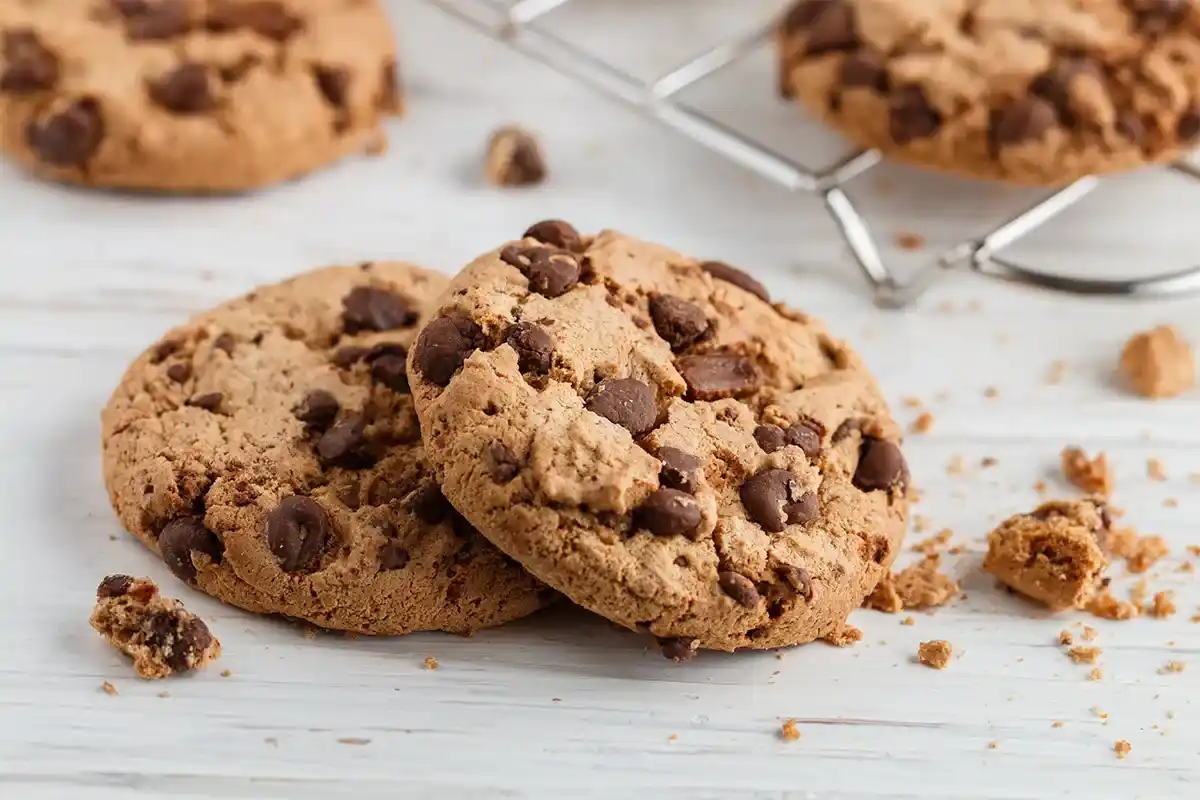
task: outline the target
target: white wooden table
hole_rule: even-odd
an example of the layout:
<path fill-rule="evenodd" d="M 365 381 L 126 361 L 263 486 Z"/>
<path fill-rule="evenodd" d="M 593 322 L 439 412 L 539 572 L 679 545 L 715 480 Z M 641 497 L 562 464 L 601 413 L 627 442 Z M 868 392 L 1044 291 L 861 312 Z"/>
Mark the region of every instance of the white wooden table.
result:
<path fill-rule="evenodd" d="M 6 800 L 151 798 L 664 797 L 928 798 L 1185 797 L 1200 778 L 1200 626 L 1189 622 L 1200 601 L 1194 576 L 1175 571 L 1199 536 L 1200 488 L 1187 477 L 1200 469 L 1200 390 L 1160 404 L 1130 398 L 1112 384 L 1115 354 L 1130 331 L 1169 321 L 1199 341 L 1198 301 L 1132 305 L 1036 294 L 964 274 L 946 275 L 913 310 L 875 310 L 816 201 L 786 195 L 411 2 L 399 2 L 412 114 L 396 125 L 387 157 L 354 161 L 300 183 L 243 199 L 179 200 L 120 196 L 42 185 L 6 168 L 0 173 L 0 796 Z M 916 510 L 967 547 L 948 562 L 969 598 L 902 627 L 898 617 L 859 611 L 852 619 L 866 637 L 850 650 L 815 645 L 779 653 L 703 655 L 685 666 L 670 665 L 641 639 L 568 607 L 468 639 L 428 634 L 382 641 L 325 634 L 309 641 L 289 624 L 241 613 L 176 584 L 164 566 L 122 531 L 108 507 L 99 472 L 99 412 L 124 365 L 163 330 L 210 304 L 310 266 L 369 258 L 404 257 L 447 271 L 545 216 L 560 216 L 587 230 L 613 226 L 753 269 L 785 300 L 817 313 L 862 349 L 905 422 L 917 414 L 900 400 L 919 396 L 937 416 L 930 433 L 912 436 L 906 450 L 924 497 Z M 1037 479 L 1068 495 L 1056 472 L 1058 452 L 1068 442 L 1107 450 L 1117 469 L 1117 501 L 1140 530 L 1166 535 L 1175 552 L 1153 572 L 1152 588 L 1178 590 L 1179 615 L 1106 624 L 1075 613 L 1052 618 L 999 591 L 978 569 L 986 532 L 1003 516 L 1033 506 Z M 1021 258 L 1086 275 L 1149 271 L 1198 259 L 1200 189 L 1164 172 L 1115 181 L 1085 206 L 1019 246 Z M 184 679 L 145 683 L 86 626 L 95 586 L 109 571 L 152 575 L 207 618 L 225 646 L 218 667 Z M 1020 206 L 1029 195 L 887 169 L 854 187 L 882 233 L 919 232 L 930 243 L 911 262 Z M 539 130 L 547 145 L 554 178 L 536 191 L 501 191 L 482 185 L 479 168 L 481 146 L 492 127 L 512 120 Z M 759 77 L 710 90 L 714 106 L 803 151 L 798 113 L 772 99 L 767 60 Z M 696 48 L 675 38 L 723 30 L 722 10 L 682 14 L 678 1 L 653 3 L 654 19 L 685 21 L 634 33 L 658 41 L 647 62 Z M 1103 680 L 1093 682 L 1055 643 L 1057 631 L 1081 619 L 1101 629 Z M 962 655 L 941 673 L 913 663 L 920 640 L 948 638 Z M 590 32 L 639 4 L 605 2 Z M 803 738 L 786 744 L 776 734 L 786 718 L 796 718 Z M 1162 458 L 1169 480 L 1148 480 L 1146 458 Z M 1045 378 L 1057 358 L 1069 365 L 1060 385 Z M 1168 660 L 1194 662 L 1181 674 L 1158 674 Z M 595 37 L 609 46 L 636 50 L 626 37 Z M 1118 566 L 1115 587 L 1123 596 L 1133 582 Z M 1127 760 L 1113 755 L 1118 738 L 1133 744 Z M 968 467 L 961 475 L 945 470 L 959 456 Z"/>

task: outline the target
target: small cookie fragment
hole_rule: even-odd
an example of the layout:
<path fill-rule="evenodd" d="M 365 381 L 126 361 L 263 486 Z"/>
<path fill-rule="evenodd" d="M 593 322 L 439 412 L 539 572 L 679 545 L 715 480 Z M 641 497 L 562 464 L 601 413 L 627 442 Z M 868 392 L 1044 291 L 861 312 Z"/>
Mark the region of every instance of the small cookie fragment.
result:
<path fill-rule="evenodd" d="M 135 671 L 144 679 L 157 679 L 203 667 L 218 657 L 221 651 L 220 644 L 200 618 L 185 610 L 180 601 L 161 596 L 155 583 L 148 578 L 136 578 L 125 575 L 109 575 L 98 586 L 96 604 L 89 622 L 110 644 L 133 658 Z"/>
<path fill-rule="evenodd" d="M 1149 398 L 1164 398 L 1176 396 L 1192 386 L 1195 381 L 1195 359 L 1191 347 L 1172 326 L 1164 325 L 1136 334 L 1129 339 L 1121 352 L 1119 366 L 1127 385 L 1139 395 Z"/>
<path fill-rule="evenodd" d="M 921 664 L 936 669 L 944 669 L 948 666 L 953 655 L 953 646 L 946 640 L 931 640 L 920 643 L 918 650 L 918 659 Z"/>
<path fill-rule="evenodd" d="M 798 729 L 796 719 L 792 718 L 785 721 L 781 727 L 779 735 L 782 740 L 788 742 L 793 742 L 800 739 L 801 735 Z"/>
<path fill-rule="evenodd" d="M 1124 739 L 1115 741 L 1113 749 L 1118 759 L 1123 760 L 1131 752 L 1132 748 L 1131 744 Z"/>
<path fill-rule="evenodd" d="M 540 184 L 546 177 L 547 169 L 538 139 L 531 133 L 517 126 L 504 126 L 492 133 L 487 146 L 484 167 L 485 176 L 489 183 L 499 187 L 520 187 Z"/>
<path fill-rule="evenodd" d="M 1104 452 L 1100 452 L 1090 459 L 1084 450 L 1075 446 L 1069 446 L 1064 448 L 1061 454 L 1061 469 L 1064 476 L 1071 484 L 1087 493 L 1108 497 L 1114 491 L 1114 477 Z"/>
<path fill-rule="evenodd" d="M 1103 501 L 1097 497 L 1076 501 L 1054 501 L 1043 504 L 1030 513 L 1013 516 L 989 534 L 989 548 L 982 567 L 1014 590 L 1055 610 L 1083 607 L 1093 596 L 1099 587 L 1107 562 L 1097 538 L 1108 530 L 1108 517 Z"/>
<path fill-rule="evenodd" d="M 1097 617 L 1114 621 L 1123 621 L 1139 616 L 1141 612 L 1140 607 L 1136 604 L 1118 599 L 1109 590 L 1105 590 L 1091 598 L 1085 605 L 1086 610 Z"/>
<path fill-rule="evenodd" d="M 923 610 L 942 606 L 949 602 L 959 592 L 959 585 L 953 578 L 940 572 L 940 555 L 932 554 L 894 574 L 885 573 L 873 591 L 864 602 L 863 606 L 887 613 L 896 613 L 905 609 Z"/>

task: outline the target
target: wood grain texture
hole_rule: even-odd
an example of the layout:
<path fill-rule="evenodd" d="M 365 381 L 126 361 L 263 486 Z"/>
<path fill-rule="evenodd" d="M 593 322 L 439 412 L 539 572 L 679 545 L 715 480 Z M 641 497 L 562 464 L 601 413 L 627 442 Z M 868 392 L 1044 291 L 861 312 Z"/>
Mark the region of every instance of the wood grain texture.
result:
<path fill-rule="evenodd" d="M 1199 342 L 1198 303 L 1117 304 L 1037 294 L 962 274 L 948 274 L 914 310 L 887 314 L 871 307 L 833 229 L 813 199 L 786 195 L 467 32 L 415 1 L 395 3 L 408 62 L 412 113 L 395 127 L 387 157 L 351 161 L 313 179 L 251 197 L 191 202 L 91 193 L 35 183 L 10 169 L 0 170 L 0 511 L 0 796 L 17 799 L 498 797 L 907 798 L 1184 797 L 1200 777 L 1200 626 L 1188 622 L 1200 603 L 1197 578 L 1175 571 L 1199 536 L 1200 389 L 1158 404 L 1128 397 L 1112 381 L 1117 352 L 1130 331 L 1168 321 Z M 323 634 L 310 641 L 289 623 L 243 614 L 175 584 L 165 567 L 122 531 L 110 511 L 99 475 L 99 411 L 126 363 L 166 328 L 235 293 L 314 265 L 379 257 L 411 259 L 445 271 L 546 216 L 562 216 L 585 230 L 611 226 L 750 267 L 787 301 L 815 312 L 863 351 L 904 422 L 917 416 L 901 398 L 919 396 L 936 415 L 934 427 L 906 446 L 932 532 L 948 526 L 967 550 L 947 562 L 968 598 L 902 627 L 898 617 L 858 611 L 864 641 L 849 650 L 816 645 L 775 654 L 705 655 L 683 667 L 668 664 L 642 640 L 568 607 L 468 639 L 428 634 L 384 641 Z M 1155 589 L 1176 589 L 1180 612 L 1173 619 L 1102 623 L 1073 613 L 1050 617 L 1000 591 L 978 570 L 985 534 L 1000 518 L 1036 503 L 1035 480 L 1069 495 L 1055 474 L 1059 450 L 1067 443 L 1106 449 L 1117 470 L 1117 503 L 1137 528 L 1166 536 L 1174 551 L 1150 581 Z M 1194 213 L 1200 188 L 1165 172 L 1124 178 L 1015 249 L 1022 260 L 1087 275 L 1153 271 L 1200 258 Z M 185 679 L 144 684 L 85 624 L 95 584 L 112 571 L 152 575 L 204 616 L 225 645 L 218 667 Z M 884 168 L 851 187 L 883 237 L 919 232 L 929 244 L 900 260 L 913 264 L 1026 202 L 1026 194 Z M 634 49 L 628 39 L 594 34 L 640 7 L 654 19 L 628 34 L 664 44 L 644 66 L 648 73 L 780 3 L 706 3 L 677 23 L 684 2 L 604 2 L 599 11 L 564 11 L 563 19 L 603 46 Z M 774 100 L 766 61 L 703 91 L 697 101 L 755 126 L 788 147 L 822 151 L 794 110 Z M 515 120 L 543 134 L 553 175 L 547 186 L 531 191 L 496 191 L 482 182 L 482 147 L 491 128 Z M 1104 680 L 1091 682 L 1054 642 L 1058 631 L 1078 620 L 1099 627 Z M 960 654 L 945 672 L 914 664 L 919 641 L 949 639 Z M 784 743 L 776 733 L 785 719 L 797 718 L 801 740 Z M 1166 463 L 1165 483 L 1145 477 L 1150 456 Z M 1045 380 L 1057 358 L 1069 365 L 1060 385 Z M 1192 662 L 1181 674 L 1158 674 L 1168 660 Z M 1124 596 L 1134 580 L 1117 567 L 1115 589 Z M 1123 762 L 1111 750 L 1118 738 L 1134 745 Z M 945 467 L 959 457 L 968 468 L 952 475 Z"/>

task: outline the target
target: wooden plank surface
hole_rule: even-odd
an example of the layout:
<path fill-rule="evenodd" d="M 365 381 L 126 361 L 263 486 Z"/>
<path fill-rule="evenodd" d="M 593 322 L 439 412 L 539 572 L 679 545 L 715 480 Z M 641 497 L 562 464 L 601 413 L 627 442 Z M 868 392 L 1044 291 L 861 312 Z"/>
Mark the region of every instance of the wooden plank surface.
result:
<path fill-rule="evenodd" d="M 302 182 L 249 197 L 201 200 L 131 197 L 45 186 L 7 168 L 0 170 L 0 553 L 0 796 L 17 799 L 518 797 L 887 798 L 1184 797 L 1200 778 L 1200 626 L 1190 622 L 1200 600 L 1194 575 L 1176 571 L 1199 541 L 1200 389 L 1159 404 L 1129 397 L 1113 383 L 1114 360 L 1129 332 L 1165 321 L 1200 340 L 1196 301 L 1130 304 L 1051 297 L 961 274 L 946 274 L 916 308 L 896 314 L 875 310 L 817 201 L 787 195 L 462 29 L 418 2 L 396 2 L 410 90 L 410 116 L 393 127 L 392 148 L 384 158 L 355 160 Z M 752 268 L 786 301 L 815 312 L 862 350 L 904 422 L 917 415 L 901 398 L 924 399 L 937 421 L 906 447 L 932 530 L 949 526 L 966 551 L 947 560 L 968 598 L 902 627 L 897 617 L 858 611 L 864 641 L 849 650 L 817 645 L 774 654 L 704 655 L 684 667 L 670 665 L 639 638 L 565 607 L 468 639 L 430 634 L 383 641 L 326 634 L 309 641 L 289 624 L 241 613 L 175 584 L 164 567 L 120 529 L 108 507 L 99 472 L 99 412 L 125 364 L 162 331 L 209 304 L 307 267 L 385 257 L 406 258 L 446 271 L 545 216 L 562 216 L 584 229 L 614 227 Z M 1105 623 L 1072 612 L 1053 618 L 999 591 L 978 569 L 987 530 L 1005 515 L 1032 507 L 1038 479 L 1069 496 L 1056 472 L 1059 449 L 1069 442 L 1107 451 L 1117 470 L 1117 501 L 1130 525 L 1166 536 L 1174 553 L 1149 575 L 1152 589 L 1176 589 L 1180 612 L 1172 619 Z M 1023 260 L 1081 274 L 1147 272 L 1200 260 L 1199 187 L 1171 174 L 1151 173 L 1119 180 L 1014 251 Z M 206 617 L 225 646 L 218 668 L 186 679 L 144 684 L 85 624 L 95 583 L 113 570 L 153 575 Z M 890 252 L 910 265 L 1029 201 L 1029 193 L 934 178 L 888 166 L 851 187 L 884 238 L 918 232 L 928 243 L 917 253 Z M 634 38 L 661 45 L 642 64 L 649 73 L 739 25 L 746 28 L 779 3 L 700 3 L 701 11 L 681 13 L 682 2 L 627 2 L 561 17 L 597 45 L 637 55 Z M 697 98 L 802 154 L 825 152 L 796 112 L 772 99 L 768 60 L 759 59 Z M 542 189 L 504 192 L 480 182 L 481 147 L 493 126 L 516 120 L 545 138 L 553 176 Z M 1079 620 L 1099 628 L 1104 679 L 1094 681 L 1054 643 L 1058 631 Z M 962 654 L 941 673 L 913 663 L 920 640 L 949 639 Z M 651 15 L 620 38 L 594 33 L 636 12 Z M 801 740 L 785 743 L 776 734 L 786 718 L 797 718 Z M 1168 480 L 1149 480 L 1146 460 L 1162 459 Z M 1114 587 L 1123 597 L 1135 580 L 1116 567 Z M 1052 361 L 1068 365 L 1061 384 L 1047 382 Z M 1182 673 L 1158 673 L 1170 659 L 1189 663 Z M 1125 761 L 1113 755 L 1118 738 L 1134 745 Z"/>

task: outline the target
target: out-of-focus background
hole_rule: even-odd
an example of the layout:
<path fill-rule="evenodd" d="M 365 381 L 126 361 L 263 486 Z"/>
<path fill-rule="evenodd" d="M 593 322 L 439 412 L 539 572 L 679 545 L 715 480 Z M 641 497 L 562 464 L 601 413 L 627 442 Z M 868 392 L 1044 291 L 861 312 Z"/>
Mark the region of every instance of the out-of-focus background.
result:
<path fill-rule="evenodd" d="M 955 271 L 942 275 L 912 309 L 878 311 L 817 198 L 786 193 L 468 29 L 422 0 L 391 0 L 401 44 L 409 113 L 391 125 L 387 155 L 351 159 L 296 183 L 239 198 L 183 199 L 124 195 L 47 185 L 0 166 L 0 624 L 0 796 L 22 799 L 595 796 L 896 798 L 1179 797 L 1200 777 L 1200 627 L 1191 623 L 1200 595 L 1188 571 L 1200 507 L 1200 394 L 1154 403 L 1122 393 L 1112 376 L 1120 347 L 1131 332 L 1169 321 L 1196 338 L 1198 300 L 1129 304 L 1042 294 Z M 945 560 L 967 597 L 906 627 L 894 616 L 859 611 L 852 619 L 866 637 L 850 650 L 815 645 L 774 654 L 704 655 L 684 667 L 670 665 L 641 639 L 566 607 L 469 639 L 429 634 L 391 640 L 303 637 L 292 625 L 235 611 L 176 584 L 164 566 L 120 529 L 108 507 L 99 471 L 99 412 L 126 363 L 167 328 L 228 297 L 312 266 L 377 258 L 404 258 L 447 272 L 550 215 L 588 231 L 611 226 L 753 271 L 779 298 L 817 314 L 864 353 L 904 424 L 930 410 L 934 426 L 906 444 L 930 533 L 949 527 L 964 551 Z M 1177 590 L 1177 616 L 1107 624 L 1075 613 L 1052 618 L 1001 592 L 979 570 L 986 532 L 1004 516 L 1033 507 L 1039 480 L 1057 497 L 1074 493 L 1056 474 L 1060 448 L 1071 443 L 1108 451 L 1128 524 L 1166 537 L 1174 552 L 1149 576 L 1154 588 Z M 1006 252 L 1022 264 L 1083 276 L 1148 274 L 1200 262 L 1200 183 L 1162 169 L 1108 180 L 1094 195 Z M 762 0 L 574 0 L 547 20 L 558 33 L 648 79 L 725 37 L 754 29 L 784 4 Z M 884 164 L 849 184 L 890 263 L 908 271 L 1033 202 L 1041 193 L 957 180 Z M 217 670 L 160 685 L 142 683 L 85 624 L 96 582 L 111 571 L 152 575 L 208 619 L 226 649 Z M 848 149 L 776 97 L 771 52 L 765 51 L 687 93 L 688 102 L 819 169 Z M 482 152 L 489 133 L 503 123 L 521 123 L 542 137 L 551 174 L 540 188 L 498 190 L 482 180 Z M 1054 642 L 1076 620 L 1099 628 L 1104 678 L 1093 682 Z M 913 664 L 918 642 L 947 638 L 962 655 L 943 673 Z M 802 739 L 786 744 L 776 735 L 784 719 L 797 718 Z M 1114 588 L 1124 596 L 1135 581 L 1116 566 Z M 1166 481 L 1146 477 L 1149 458 L 1165 464 Z M 1160 674 L 1167 661 L 1192 661 L 1195 668 Z M 1116 739 L 1133 743 L 1128 759 L 1114 757 Z"/>

